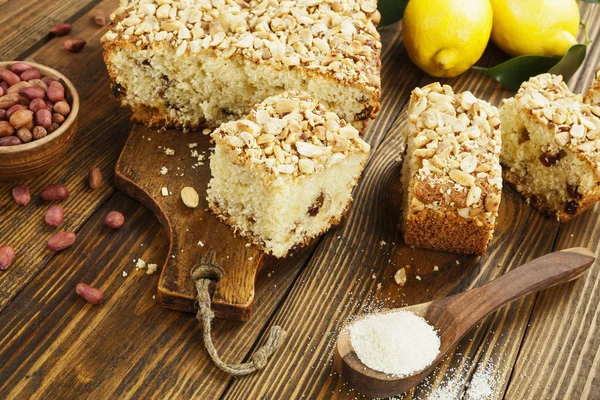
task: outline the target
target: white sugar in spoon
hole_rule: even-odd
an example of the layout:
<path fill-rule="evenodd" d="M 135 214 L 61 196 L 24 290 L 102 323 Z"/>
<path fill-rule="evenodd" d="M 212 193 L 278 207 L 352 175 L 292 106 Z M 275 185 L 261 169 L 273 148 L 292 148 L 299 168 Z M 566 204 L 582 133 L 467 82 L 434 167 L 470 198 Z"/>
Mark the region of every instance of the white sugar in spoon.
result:
<path fill-rule="evenodd" d="M 357 356 L 350 339 L 350 325 L 344 327 L 339 335 L 334 363 L 337 371 L 354 389 L 363 394 L 375 397 L 388 397 L 407 392 L 428 376 L 461 339 L 466 334 L 482 319 L 499 308 L 519 298 L 556 285 L 576 279 L 584 273 L 595 261 L 595 254 L 584 248 L 572 248 L 548 254 L 533 260 L 481 286 L 459 294 L 431 302 L 380 312 L 384 313 L 407 311 L 424 318 L 438 333 L 441 341 L 439 354 L 428 367 L 409 376 L 396 377 L 374 370 L 363 364 Z"/>

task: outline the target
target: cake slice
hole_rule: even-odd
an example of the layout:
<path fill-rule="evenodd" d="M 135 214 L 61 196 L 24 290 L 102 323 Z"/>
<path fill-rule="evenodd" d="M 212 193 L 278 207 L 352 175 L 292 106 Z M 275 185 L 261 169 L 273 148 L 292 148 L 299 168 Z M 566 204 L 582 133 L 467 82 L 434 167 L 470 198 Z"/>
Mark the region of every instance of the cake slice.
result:
<path fill-rule="evenodd" d="M 600 120 L 597 116 L 598 108 L 582 103 L 582 97 L 571 92 L 563 81 L 562 77 L 548 74 L 542 74 L 522 84 L 515 97 L 506 100 L 501 110 L 502 134 L 503 146 L 501 160 L 504 167 L 504 178 L 509 182 L 540 212 L 564 222 L 579 214 L 594 204 L 600 197 Z"/>
<path fill-rule="evenodd" d="M 598 69 L 595 74 L 595 78 L 591 86 L 587 92 L 584 97 L 584 102 L 591 105 L 596 107 L 600 106 L 600 69 Z M 596 112 L 596 115 L 600 115 L 600 112 Z"/>
<path fill-rule="evenodd" d="M 216 146 L 210 160 L 212 178 L 209 184 L 207 199 L 211 210 L 236 232 L 276 257 L 285 257 L 292 249 L 306 244 L 313 238 L 325 232 L 333 225 L 338 224 L 352 201 L 351 192 L 358 181 L 370 153 L 370 146 L 360 138 L 358 130 L 303 93 L 293 92 L 269 98 L 254 108 L 246 118 L 221 125 L 212 135 Z"/>
<path fill-rule="evenodd" d="M 380 79 L 380 37 L 375 26 L 380 17 L 375 0 L 302 0 L 294 1 L 238 0 L 149 0 L 123 1 L 112 17 L 108 31 L 103 37 L 104 57 L 113 85 L 113 93 L 123 105 L 133 110 L 133 120 L 154 126 L 167 126 L 195 129 L 201 126 L 215 127 L 224 122 L 242 118 L 256 104 L 268 97 L 289 90 L 307 91 L 317 100 L 362 131 L 369 120 L 374 118 L 380 107 L 381 84 Z"/>
<path fill-rule="evenodd" d="M 501 149 L 500 121 L 497 109 L 488 103 L 478 99 L 469 92 L 455 94 L 450 86 L 435 83 L 422 88 L 416 88 L 412 93 L 409 106 L 409 118 L 407 139 L 408 149 L 402 172 L 403 186 L 403 231 L 406 244 L 414 246 L 465 254 L 484 254 L 493 235 L 501 196 L 502 180 L 499 158 Z"/>

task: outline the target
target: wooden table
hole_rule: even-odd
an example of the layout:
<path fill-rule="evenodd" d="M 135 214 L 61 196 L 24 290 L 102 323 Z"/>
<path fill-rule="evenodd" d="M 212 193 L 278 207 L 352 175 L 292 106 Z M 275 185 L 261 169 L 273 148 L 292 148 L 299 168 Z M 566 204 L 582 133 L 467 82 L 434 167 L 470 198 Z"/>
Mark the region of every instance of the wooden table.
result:
<path fill-rule="evenodd" d="M 76 231 L 80 239 L 72 249 L 55 255 L 45 249 L 46 240 L 53 230 L 41 223 L 46 207 L 37 196 L 28 207 L 19 207 L 9 198 L 13 184 L 0 183 L 0 243 L 14 246 L 18 255 L 12 267 L 0 274 L 0 398 L 82 398 L 319 399 L 359 397 L 333 372 L 332 359 L 336 335 L 345 318 L 369 308 L 391 307 L 428 301 L 477 286 L 533 258 L 565 247 L 584 246 L 597 251 L 600 239 L 599 206 L 564 225 L 545 218 L 524 203 L 510 187 L 505 189 L 497 233 L 487 255 L 480 259 L 408 248 L 403 245 L 397 226 L 398 211 L 395 187 L 399 178 L 399 152 L 409 91 L 432 81 L 409 62 L 401 42 L 400 25 L 384 29 L 383 97 L 386 105 L 366 137 L 375 150 L 355 194 L 355 202 L 345 224 L 295 256 L 284 261 L 268 260 L 259 278 L 254 315 L 248 323 L 217 320 L 213 331 L 217 348 L 228 362 L 244 361 L 264 341 L 269 327 L 278 323 L 291 334 L 263 372 L 236 380 L 214 368 L 203 348 L 199 324 L 191 315 L 165 309 L 154 299 L 157 277 L 134 271 L 133 258 L 160 263 L 167 257 L 166 234 L 152 213 L 113 188 L 113 168 L 131 127 L 127 114 L 111 98 L 100 42 L 103 30 L 90 20 L 96 6 L 110 13 L 119 0 L 0 0 L 0 52 L 2 60 L 31 59 L 61 70 L 78 86 L 82 101 L 80 127 L 76 142 L 66 158 L 46 175 L 27 182 L 35 195 L 48 183 L 64 182 L 73 194 L 63 205 L 67 215 L 62 229 Z M 595 265 L 582 279 L 512 303 L 482 322 L 428 381 L 404 398 L 426 398 L 442 381 L 458 377 L 458 391 L 461 395 L 474 374 L 489 367 L 496 381 L 494 399 L 600 399 L 600 265 Z M 458 90 L 470 90 L 496 104 L 511 95 L 487 77 L 471 72 L 448 82 Z M 63 51 L 61 39 L 52 39 L 46 34 L 54 22 L 74 22 L 74 34 L 89 41 L 82 54 Z M 600 45 L 593 44 L 584 66 L 570 82 L 574 91 L 585 91 L 600 60 Z M 101 306 L 90 306 L 77 297 L 73 288 L 80 280 L 102 288 L 108 300 Z M 600 42 L 600 7 L 582 6 L 582 19 L 590 22 L 590 36 Z M 117 209 L 126 214 L 125 228 L 112 232 L 102 224 L 106 212 Z M 87 188 L 87 172 L 99 165 L 107 183 L 95 192 Z M 492 46 L 478 64 L 490 66 L 506 58 Z M 402 289 L 393 281 L 394 272 L 409 263 L 407 284 Z"/>

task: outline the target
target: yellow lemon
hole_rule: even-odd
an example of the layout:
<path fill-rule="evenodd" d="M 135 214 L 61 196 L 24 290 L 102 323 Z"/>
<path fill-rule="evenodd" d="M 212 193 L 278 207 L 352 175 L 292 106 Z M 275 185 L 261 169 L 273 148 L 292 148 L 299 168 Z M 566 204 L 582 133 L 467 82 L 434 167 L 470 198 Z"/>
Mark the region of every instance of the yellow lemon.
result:
<path fill-rule="evenodd" d="M 477 62 L 483 53 L 489 40 L 492 27 L 492 8 L 489 0 L 409 0 L 403 19 L 403 40 L 410 58 L 417 66 L 430 75 L 437 77 L 454 77 L 464 72 Z"/>
<path fill-rule="evenodd" d="M 492 35 L 493 42 L 505 52 L 512 56 L 529 54 L 553 56 L 563 56 L 569 47 L 577 43 L 576 36 L 578 32 L 580 23 L 580 13 L 576 0 L 491 0 L 494 16 Z"/>

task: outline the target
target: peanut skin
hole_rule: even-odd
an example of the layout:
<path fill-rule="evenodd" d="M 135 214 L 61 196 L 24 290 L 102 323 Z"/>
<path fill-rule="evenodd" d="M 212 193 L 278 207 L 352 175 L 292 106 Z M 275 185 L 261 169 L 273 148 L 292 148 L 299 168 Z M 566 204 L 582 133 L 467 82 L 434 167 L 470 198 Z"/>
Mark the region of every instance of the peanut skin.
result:
<path fill-rule="evenodd" d="M 15 250 L 10 246 L 0 246 L 0 270 L 3 270 L 7 269 L 12 262 L 15 256 Z"/>
<path fill-rule="evenodd" d="M 64 211 L 62 207 L 58 205 L 52 205 L 47 211 L 44 219 L 46 224 L 53 227 L 59 227 L 62 223 L 64 219 Z"/>
<path fill-rule="evenodd" d="M 50 201 L 63 200 L 69 197 L 69 192 L 67 188 L 64 184 L 51 184 L 44 189 L 41 194 L 41 198 L 45 201 Z"/>
<path fill-rule="evenodd" d="M 15 187 L 12 191 L 12 195 L 16 203 L 22 206 L 26 206 L 30 202 L 31 198 L 29 188 L 24 185 L 20 185 Z"/>
<path fill-rule="evenodd" d="M 105 220 L 106 225 L 113 229 L 117 229 L 121 227 L 123 224 L 125 220 L 123 214 L 117 211 L 111 211 L 106 215 Z"/>
<path fill-rule="evenodd" d="M 89 303 L 96 305 L 102 303 L 104 299 L 104 295 L 100 290 L 89 285 L 85 283 L 78 283 L 76 286 L 76 291 L 77 295 L 78 295 Z"/>
<path fill-rule="evenodd" d="M 54 252 L 58 252 L 68 248 L 72 246 L 76 242 L 77 238 L 76 234 L 72 232 L 61 232 L 51 236 L 48 240 L 47 245 L 48 249 Z"/>
<path fill-rule="evenodd" d="M 100 169 L 96 167 L 95 167 L 90 170 L 89 177 L 89 185 L 92 190 L 98 189 L 102 184 L 103 179 L 102 174 Z"/>

